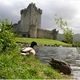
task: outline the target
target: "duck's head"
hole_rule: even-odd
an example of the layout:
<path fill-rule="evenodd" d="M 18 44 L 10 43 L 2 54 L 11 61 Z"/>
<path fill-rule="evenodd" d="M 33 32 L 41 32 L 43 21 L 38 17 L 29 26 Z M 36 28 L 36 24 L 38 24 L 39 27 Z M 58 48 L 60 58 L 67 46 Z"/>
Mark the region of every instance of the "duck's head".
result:
<path fill-rule="evenodd" d="M 31 46 L 29 47 L 31 47 L 34 48 L 32 47 L 37 46 L 37 44 L 34 40 L 32 43 L 31 41 Z"/>

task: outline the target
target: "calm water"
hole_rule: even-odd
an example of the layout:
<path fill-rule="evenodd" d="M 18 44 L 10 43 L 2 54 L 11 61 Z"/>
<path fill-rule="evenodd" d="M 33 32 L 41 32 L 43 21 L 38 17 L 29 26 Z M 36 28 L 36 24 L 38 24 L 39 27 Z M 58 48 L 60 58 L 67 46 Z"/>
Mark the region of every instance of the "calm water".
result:
<path fill-rule="evenodd" d="M 47 46 L 43 47 L 41 47 L 43 46 L 39 47 L 36 49 L 37 55 L 41 61 L 41 62 L 46 63 L 48 63 L 51 58 L 58 59 L 59 60 L 63 60 L 69 63 L 70 63 L 72 69 L 72 73 L 75 79 L 76 78 L 78 80 L 80 80 L 80 66 L 79 68 L 80 64 L 80 48 L 70 47 L 45 47 Z"/>

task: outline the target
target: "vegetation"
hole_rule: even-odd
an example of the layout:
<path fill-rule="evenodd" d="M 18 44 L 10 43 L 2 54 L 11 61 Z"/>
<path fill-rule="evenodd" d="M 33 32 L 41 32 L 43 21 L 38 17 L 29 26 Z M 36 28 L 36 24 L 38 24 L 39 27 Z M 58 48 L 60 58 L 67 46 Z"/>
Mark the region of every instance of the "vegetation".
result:
<path fill-rule="evenodd" d="M 71 29 L 70 30 L 68 26 L 67 28 L 67 22 L 63 19 L 60 17 L 61 18 L 56 18 L 55 21 L 59 28 L 61 28 L 63 31 L 64 37 L 64 41 L 68 43 L 73 43 L 73 33 Z"/>
<path fill-rule="evenodd" d="M 57 40 L 47 39 L 34 38 L 16 38 L 16 40 L 15 38 L 16 42 L 27 43 L 32 43 L 30 42 L 35 41 L 40 45 L 47 45 L 60 46 L 73 46 L 70 44 L 68 44 Z"/>
<path fill-rule="evenodd" d="M 67 77 L 65 76 L 64 76 L 59 73 L 53 69 L 47 64 L 43 64 L 39 61 L 37 57 L 33 56 L 24 56 L 20 55 L 20 50 L 18 46 L 16 45 L 15 40 L 14 34 L 12 32 L 11 28 L 11 24 L 10 24 L 6 21 L 2 22 L 0 22 L 0 79 L 62 79 Z M 27 38 L 27 39 L 22 39 L 23 42 L 23 40 L 26 41 L 26 40 L 30 43 L 32 40 L 36 41 L 35 40 L 38 42 L 39 41 L 38 39 L 31 39 L 31 40 Z M 16 38 L 16 43 L 18 40 L 21 41 L 21 38 Z M 45 41 L 48 43 L 46 39 Z M 42 42 L 43 41 L 39 42 L 42 43 Z M 43 43 L 45 43 L 44 40 Z"/>
<path fill-rule="evenodd" d="M 72 47 L 80 47 L 80 43 L 74 43 L 73 42 Z"/>
<path fill-rule="evenodd" d="M 0 51 L 5 51 L 5 50 L 14 48 L 16 45 L 14 38 L 14 34 L 12 32 L 11 27 L 11 23 L 10 23 L 6 20 L 1 22 L 0 23 Z"/>
<path fill-rule="evenodd" d="M 42 64 L 36 57 L 32 56 L 24 56 L 20 55 L 19 50 L 15 49 L 17 50 L 10 51 L 6 53 L 8 54 L 2 54 L 4 53 L 0 54 L 0 79 L 3 79 L 1 78 L 6 79 L 49 79 L 47 78 L 52 79 L 57 79 L 55 78 L 59 79 L 64 77 L 59 73 L 53 69 L 48 65 L 46 64 Z"/>

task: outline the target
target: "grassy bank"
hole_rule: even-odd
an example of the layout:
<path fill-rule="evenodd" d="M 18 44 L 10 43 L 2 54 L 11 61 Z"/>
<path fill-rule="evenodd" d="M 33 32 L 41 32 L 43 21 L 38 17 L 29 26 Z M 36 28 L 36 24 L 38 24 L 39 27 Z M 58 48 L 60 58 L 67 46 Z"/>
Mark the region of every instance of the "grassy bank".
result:
<path fill-rule="evenodd" d="M 34 38 L 16 38 L 16 42 L 20 42 L 31 43 L 32 41 L 36 41 L 39 45 L 52 45 L 61 46 L 59 45 L 64 46 L 73 46 L 70 44 L 68 44 L 57 40 L 47 39 Z"/>
<path fill-rule="evenodd" d="M 12 34 L 11 24 L 8 24 L 7 20 L 5 23 L 5 21 L 0 23 L 1 25 L 0 24 L 1 29 L 0 36 L 0 79 L 62 79 L 67 77 L 65 76 L 64 76 L 59 73 L 53 69 L 48 65 L 47 64 L 43 64 L 39 61 L 37 57 L 33 56 L 24 56 L 20 55 L 20 50 L 16 43 L 17 42 L 21 42 L 32 43 L 30 42 L 35 41 L 39 44 L 47 44 L 51 45 L 59 43 L 55 41 L 55 43 L 50 41 L 51 40 L 45 39 L 47 40 L 43 39 L 42 41 L 42 39 L 26 38 L 17 38 L 15 39 L 13 32 Z"/>
<path fill-rule="evenodd" d="M 46 64 L 42 64 L 36 57 L 32 56 L 24 56 L 20 55 L 19 49 L 18 51 L 16 48 L 16 50 L 5 52 L 7 53 L 3 52 L 5 53 L 0 53 L 0 79 L 61 79 L 66 78 L 66 76 L 62 77 L 64 76 L 62 75 L 53 69 L 48 65 Z"/>

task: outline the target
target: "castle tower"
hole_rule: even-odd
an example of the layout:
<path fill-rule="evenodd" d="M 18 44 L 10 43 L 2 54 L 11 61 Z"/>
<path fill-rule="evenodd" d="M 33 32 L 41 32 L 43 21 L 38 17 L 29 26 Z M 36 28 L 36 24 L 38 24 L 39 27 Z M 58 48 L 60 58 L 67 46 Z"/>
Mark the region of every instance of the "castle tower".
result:
<path fill-rule="evenodd" d="M 28 4 L 30 5 L 26 8 L 22 10 L 21 11 L 21 21 L 20 32 L 26 35 L 26 36 L 33 37 L 37 37 L 37 29 L 41 28 L 41 18 L 42 10 L 37 8 L 35 5 L 36 4 L 30 3 L 32 4 Z M 32 33 L 33 33 L 33 34 L 32 35 Z"/>

